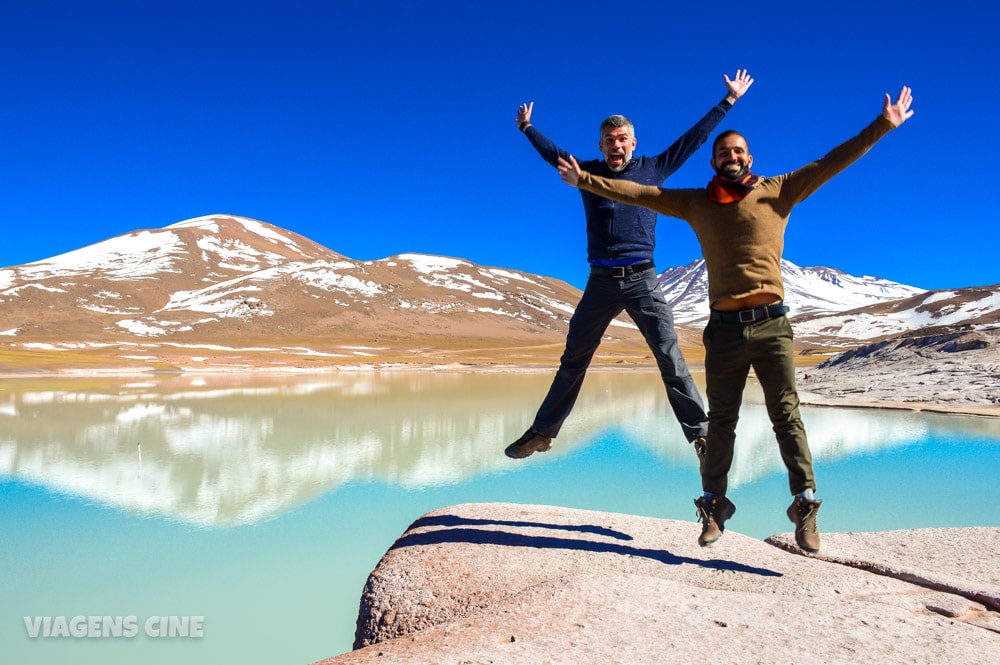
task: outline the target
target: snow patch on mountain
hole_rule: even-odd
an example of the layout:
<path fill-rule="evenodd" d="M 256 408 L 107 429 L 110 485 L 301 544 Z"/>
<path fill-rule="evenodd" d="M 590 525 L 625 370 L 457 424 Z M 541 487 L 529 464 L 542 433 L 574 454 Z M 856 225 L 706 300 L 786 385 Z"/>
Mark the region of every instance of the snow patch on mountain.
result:
<path fill-rule="evenodd" d="M 848 343 L 878 339 L 907 332 L 930 328 L 967 326 L 973 329 L 996 327 L 1000 303 L 1000 289 L 987 287 L 960 291 L 953 290 L 930 292 L 911 298 L 890 303 L 874 311 L 854 310 L 830 315 L 810 317 L 795 322 L 796 335 L 824 337 L 834 340 L 841 340 Z"/>
<path fill-rule="evenodd" d="M 133 334 L 141 336 L 157 336 L 166 334 L 168 332 L 163 328 L 147 324 L 133 319 L 125 319 L 117 322 L 116 325 Z"/>
<path fill-rule="evenodd" d="M 96 272 L 111 280 L 129 280 L 155 277 L 162 273 L 177 272 L 176 258 L 186 252 L 177 234 L 164 231 L 140 231 L 129 235 L 112 238 L 103 242 L 25 265 L 17 268 L 17 277 L 21 280 L 39 280 L 60 276 L 73 276 Z"/>
<path fill-rule="evenodd" d="M 831 268 L 822 267 L 802 268 L 788 261 L 782 260 L 782 271 L 785 284 L 785 301 L 795 314 L 844 311 L 905 298 L 924 292 L 924 290 L 871 276 L 856 277 Z"/>
<path fill-rule="evenodd" d="M 247 231 L 271 242 L 292 248 L 298 249 L 299 245 L 290 237 L 281 233 L 274 227 L 249 218 L 224 215 L 209 215 L 187 220 L 164 227 L 168 229 L 191 228 L 196 228 L 213 233 L 220 232 L 219 220 L 224 219 L 238 223 Z"/>
<path fill-rule="evenodd" d="M 202 259 L 207 262 L 212 261 L 211 255 L 218 257 L 219 268 L 248 272 L 252 272 L 260 269 L 261 262 L 278 263 L 285 259 L 280 254 L 260 252 L 245 243 L 233 239 L 225 240 L 211 236 L 205 236 L 198 239 L 196 245 L 203 250 Z"/>
<path fill-rule="evenodd" d="M 302 265 L 291 274 L 292 278 L 311 287 L 328 291 L 338 291 L 368 297 L 375 297 L 392 291 L 392 287 L 370 280 L 364 280 L 356 276 L 339 272 L 337 268 L 354 267 L 349 264 L 340 263 L 336 265 L 323 262 Z"/>
<path fill-rule="evenodd" d="M 407 253 L 397 256 L 399 260 L 408 262 L 412 267 L 416 271 L 423 274 L 435 274 L 440 272 L 451 271 L 461 267 L 469 267 L 473 264 L 462 260 L 448 257 L 425 255 Z"/>
<path fill-rule="evenodd" d="M 502 269 L 494 268 L 484 268 L 483 272 L 499 280 L 512 280 L 524 282 L 536 286 L 540 283 L 531 279 L 526 275 Z"/>

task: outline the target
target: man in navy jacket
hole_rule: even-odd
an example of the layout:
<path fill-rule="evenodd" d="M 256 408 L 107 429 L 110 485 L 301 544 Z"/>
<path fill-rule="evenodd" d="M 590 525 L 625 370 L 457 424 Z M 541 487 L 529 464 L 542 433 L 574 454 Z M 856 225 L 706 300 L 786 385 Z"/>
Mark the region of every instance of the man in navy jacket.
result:
<path fill-rule="evenodd" d="M 671 407 L 688 441 L 693 443 L 701 459 L 708 425 L 702 401 L 680 350 L 671 311 L 663 296 L 653 262 L 657 213 L 641 207 L 618 203 L 581 190 L 586 220 L 590 278 L 570 322 L 565 349 L 556 375 L 531 427 L 504 451 L 508 457 L 521 458 L 548 450 L 577 399 L 586 371 L 609 324 L 625 310 L 643 335 L 657 362 Z M 632 156 L 637 143 L 632 123 L 622 115 L 609 116 L 601 125 L 599 148 L 604 159 L 579 162 L 581 169 L 602 176 L 658 186 L 673 173 L 704 143 L 735 102 L 754 83 L 745 70 L 738 70 L 734 79 L 724 76 L 728 95 L 665 151 L 656 156 Z M 520 105 L 515 122 L 542 157 L 555 168 L 560 157 L 568 160 L 569 154 L 547 139 L 531 122 L 533 103 Z"/>

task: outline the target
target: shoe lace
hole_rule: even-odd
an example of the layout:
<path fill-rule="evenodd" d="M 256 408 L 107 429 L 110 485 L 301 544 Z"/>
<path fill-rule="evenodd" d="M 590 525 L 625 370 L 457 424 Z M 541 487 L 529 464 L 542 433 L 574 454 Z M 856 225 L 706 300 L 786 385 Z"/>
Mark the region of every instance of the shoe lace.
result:
<path fill-rule="evenodd" d="M 699 521 L 707 525 L 712 518 L 712 515 L 704 504 L 700 505 L 696 504 L 696 516 Z"/>
<path fill-rule="evenodd" d="M 800 513 L 800 528 L 802 531 L 817 532 L 816 508 L 812 505 L 808 505 L 805 514 Z"/>

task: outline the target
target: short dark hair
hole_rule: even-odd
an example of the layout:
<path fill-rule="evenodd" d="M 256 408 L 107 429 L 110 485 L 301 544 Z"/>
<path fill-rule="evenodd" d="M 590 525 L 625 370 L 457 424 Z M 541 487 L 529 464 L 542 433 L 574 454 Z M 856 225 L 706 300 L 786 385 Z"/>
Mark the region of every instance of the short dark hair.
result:
<path fill-rule="evenodd" d="M 738 136 L 744 139 L 744 142 L 746 142 L 745 136 L 735 130 L 729 129 L 720 133 L 715 139 L 712 145 L 712 157 L 714 160 L 714 153 L 719 143 L 726 138 L 733 136 Z M 749 153 L 748 141 L 747 143 L 747 149 Z"/>
<path fill-rule="evenodd" d="M 623 127 L 627 127 L 634 136 L 634 126 L 628 118 L 622 115 L 616 114 L 607 117 L 600 125 L 599 133 L 599 138 L 603 139 L 603 136 L 606 129 L 614 129 Z"/>

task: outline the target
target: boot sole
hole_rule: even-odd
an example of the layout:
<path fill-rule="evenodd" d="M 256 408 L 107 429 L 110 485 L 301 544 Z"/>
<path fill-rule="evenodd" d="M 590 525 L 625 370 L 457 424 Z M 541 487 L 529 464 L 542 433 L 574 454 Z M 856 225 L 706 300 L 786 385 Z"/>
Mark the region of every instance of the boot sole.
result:
<path fill-rule="evenodd" d="M 800 543 L 797 537 L 796 539 L 796 543 L 800 549 L 806 552 L 811 554 L 815 554 L 819 552 L 819 548 L 813 548 L 805 546 L 801 541 Z"/>
<path fill-rule="evenodd" d="M 704 540 L 700 537 L 698 541 L 700 547 L 707 547 L 712 545 L 720 540 L 723 533 L 720 531 L 719 535 L 715 538 L 709 541 Z"/>
<path fill-rule="evenodd" d="M 515 459 L 522 459 L 527 457 L 536 452 L 545 452 L 551 449 L 551 443 L 543 443 L 545 444 L 530 446 L 519 446 L 516 444 L 512 444 L 505 449 L 505 455 L 510 458 Z"/>

